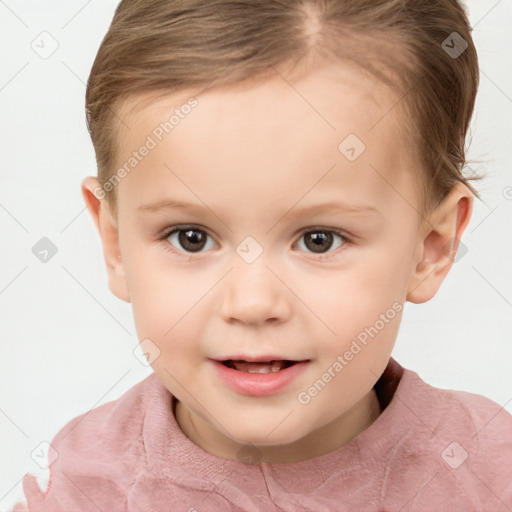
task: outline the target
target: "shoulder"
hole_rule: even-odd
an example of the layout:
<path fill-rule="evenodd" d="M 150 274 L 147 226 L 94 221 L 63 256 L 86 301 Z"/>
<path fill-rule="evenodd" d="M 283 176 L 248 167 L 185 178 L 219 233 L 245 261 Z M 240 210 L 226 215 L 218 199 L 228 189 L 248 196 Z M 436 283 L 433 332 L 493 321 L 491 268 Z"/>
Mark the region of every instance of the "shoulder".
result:
<path fill-rule="evenodd" d="M 415 374 L 415 386 L 418 392 L 428 397 L 426 403 L 436 410 L 434 416 L 437 420 L 437 427 L 473 439 L 483 441 L 498 434 L 493 440 L 494 444 L 502 441 L 506 443 L 512 443 L 512 415 L 506 410 L 505 405 L 501 405 L 489 398 L 482 395 L 461 390 L 440 388 L 426 382 Z"/>
<path fill-rule="evenodd" d="M 471 455 L 471 466 L 474 470 L 489 476 L 500 472 L 502 477 L 496 477 L 497 482 L 506 475 L 508 481 L 512 483 L 512 416 L 505 407 L 485 396 L 461 390 L 441 389 L 437 388 L 438 403 L 446 418 L 444 432 L 451 432 L 453 436 L 457 436 L 468 447 L 467 452 L 468 462 Z M 512 493 L 512 484 L 508 487 Z"/>
<path fill-rule="evenodd" d="M 512 416 L 505 408 L 506 404 L 502 405 L 482 395 L 461 390 L 439 388 L 425 382 L 415 373 L 407 370 L 409 386 L 419 398 L 419 402 L 422 406 L 421 418 L 433 434 L 427 450 L 431 452 L 447 482 L 452 482 L 453 489 L 464 488 L 468 494 L 495 495 L 512 501 Z"/>
<path fill-rule="evenodd" d="M 88 451 L 94 446 L 105 448 L 109 450 L 123 450 L 123 444 L 128 443 L 140 437 L 143 426 L 143 422 L 148 405 L 160 388 L 157 376 L 153 373 L 133 386 L 117 399 L 98 406 L 74 418 L 58 431 L 51 444 L 55 449 L 66 448 L 80 449 L 82 443 L 86 442 Z"/>
<path fill-rule="evenodd" d="M 144 424 L 146 413 L 150 407 L 164 404 L 170 397 L 154 373 L 153 373 L 127 391 L 117 399 L 92 409 L 74 418 L 61 428 L 50 443 L 49 458 L 50 480 L 46 491 L 40 491 L 35 478 L 29 474 L 24 477 L 23 488 L 30 512 L 39 512 L 69 510 L 88 510 L 93 502 L 104 510 L 119 510 L 124 506 L 129 490 L 141 468 L 145 467 Z"/>

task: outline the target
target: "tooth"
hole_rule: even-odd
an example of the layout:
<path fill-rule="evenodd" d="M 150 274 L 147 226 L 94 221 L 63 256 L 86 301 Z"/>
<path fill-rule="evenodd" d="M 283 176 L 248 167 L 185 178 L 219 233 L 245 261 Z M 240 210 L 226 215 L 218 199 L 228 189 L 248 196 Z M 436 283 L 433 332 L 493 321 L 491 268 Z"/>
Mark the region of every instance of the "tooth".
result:
<path fill-rule="evenodd" d="M 271 372 L 269 366 L 259 366 L 259 365 L 256 367 L 249 367 L 248 370 L 249 373 L 256 373 L 263 374 Z"/>
<path fill-rule="evenodd" d="M 282 362 L 278 361 L 272 361 L 270 370 L 274 373 L 279 371 L 281 370 L 283 366 Z"/>
<path fill-rule="evenodd" d="M 232 361 L 232 365 L 230 367 L 237 370 L 253 374 L 257 373 L 261 374 L 274 373 L 278 372 L 287 367 L 285 361 L 279 360 L 273 360 L 266 363 L 260 362 L 254 363 L 243 361 Z"/>

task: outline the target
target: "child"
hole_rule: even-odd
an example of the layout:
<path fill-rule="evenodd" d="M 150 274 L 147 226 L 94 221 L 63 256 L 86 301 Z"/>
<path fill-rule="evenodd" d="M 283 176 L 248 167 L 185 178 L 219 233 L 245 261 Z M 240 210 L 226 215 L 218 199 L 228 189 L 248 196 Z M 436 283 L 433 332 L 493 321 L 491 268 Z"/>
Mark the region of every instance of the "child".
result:
<path fill-rule="evenodd" d="M 59 457 L 51 463 L 49 488 L 42 492 L 30 474 L 23 481 L 29 512 L 99 511 L 501 511 L 512 510 L 512 416 L 492 400 L 476 394 L 433 387 L 391 357 L 405 302 L 425 303 L 434 297 L 453 263 L 462 234 L 470 221 L 474 189 L 462 172 L 465 162 L 465 136 L 472 114 L 478 82 L 478 63 L 467 17 L 456 0 L 208 0 L 122 0 L 97 55 L 87 86 L 87 117 L 98 165 L 98 177 L 83 180 L 83 196 L 100 234 L 112 293 L 132 304 L 138 339 L 154 372 L 119 398 L 69 421 L 50 443 Z"/>

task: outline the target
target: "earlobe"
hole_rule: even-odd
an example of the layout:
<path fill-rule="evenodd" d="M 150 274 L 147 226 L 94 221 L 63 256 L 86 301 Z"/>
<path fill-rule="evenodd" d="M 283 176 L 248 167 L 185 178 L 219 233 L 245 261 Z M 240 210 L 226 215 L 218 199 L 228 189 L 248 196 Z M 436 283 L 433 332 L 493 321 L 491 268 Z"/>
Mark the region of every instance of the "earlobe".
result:
<path fill-rule="evenodd" d="M 460 247 L 462 235 L 470 220 L 472 211 L 473 195 L 469 189 L 462 183 L 458 183 L 431 215 L 425 229 L 420 237 L 415 265 L 410 281 L 406 300 L 413 303 L 423 303 L 433 298 L 439 289 L 455 260 L 456 253 Z"/>
<path fill-rule="evenodd" d="M 104 199 L 100 199 L 102 190 L 99 182 L 95 177 L 89 176 L 83 180 L 81 188 L 85 203 L 100 235 L 110 288 L 112 292 L 123 301 L 130 302 L 130 298 L 119 245 L 119 236 L 117 222 L 112 215 Z"/>

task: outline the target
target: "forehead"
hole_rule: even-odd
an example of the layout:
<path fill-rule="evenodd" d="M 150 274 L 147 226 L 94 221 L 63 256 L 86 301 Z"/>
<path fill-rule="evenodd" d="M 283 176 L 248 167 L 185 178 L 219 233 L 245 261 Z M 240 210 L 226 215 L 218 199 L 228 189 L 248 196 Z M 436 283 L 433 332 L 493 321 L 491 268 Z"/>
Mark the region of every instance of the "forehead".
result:
<path fill-rule="evenodd" d="M 184 191 L 184 181 L 179 185 L 178 176 L 186 177 L 189 196 L 191 191 L 208 191 L 208 196 L 221 202 L 226 201 L 226 195 L 235 193 L 240 205 L 247 205 L 255 195 L 287 203 L 308 193 L 309 198 L 342 192 L 355 200 L 386 203 L 396 200 L 396 186 L 403 185 L 414 152 L 407 145 L 403 135 L 406 130 L 406 123 L 397 98 L 391 90 L 358 67 L 343 65 L 324 65 L 299 78 L 292 79 L 276 71 L 274 77 L 262 82 L 213 89 L 200 93 L 190 90 L 162 97 L 139 107 L 136 101 L 126 103 L 119 113 L 128 127 L 120 126 L 118 134 L 120 164 L 150 136 L 157 144 L 119 188 L 119 193 L 136 194 L 141 203 L 177 192 L 177 186 Z M 179 121 L 166 132 L 161 129 L 170 118 L 193 95 L 198 104 L 179 116 Z M 342 151 L 355 142 L 357 152 L 364 150 L 356 160 L 350 161 Z M 158 141 L 155 133 L 160 133 L 162 139 Z"/>

